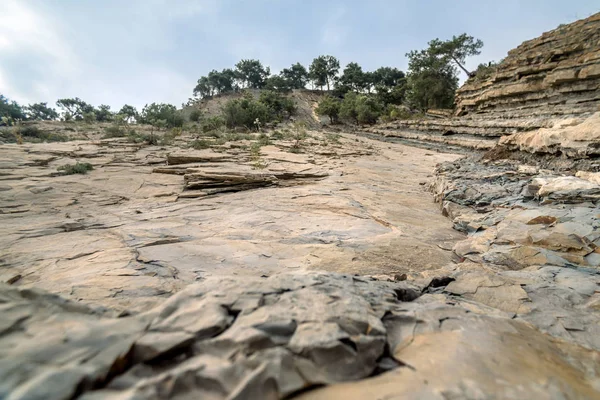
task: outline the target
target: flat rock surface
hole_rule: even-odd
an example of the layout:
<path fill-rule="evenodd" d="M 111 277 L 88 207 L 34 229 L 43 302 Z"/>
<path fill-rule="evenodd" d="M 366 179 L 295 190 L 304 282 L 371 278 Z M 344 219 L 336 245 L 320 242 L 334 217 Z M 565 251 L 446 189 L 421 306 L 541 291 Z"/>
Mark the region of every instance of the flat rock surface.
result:
<path fill-rule="evenodd" d="M 71 299 L 129 311 L 143 310 L 191 283 L 215 275 L 261 276 L 283 271 L 314 270 L 390 275 L 435 268 L 450 262 L 452 253 L 437 246 L 441 243 L 452 243 L 463 238 L 441 214 L 423 185 L 436 163 L 454 160 L 457 156 L 351 137 L 329 143 L 317 141 L 300 154 L 290 153 L 283 142 L 261 147 L 259 161 L 237 146 L 222 151 L 194 150 L 173 146 L 145 146 L 116 139 L 48 144 L 0 145 L 0 264 L 0 280 L 21 287 L 38 287 Z M 56 167 L 77 161 L 91 163 L 95 168 L 86 175 L 59 176 Z"/>

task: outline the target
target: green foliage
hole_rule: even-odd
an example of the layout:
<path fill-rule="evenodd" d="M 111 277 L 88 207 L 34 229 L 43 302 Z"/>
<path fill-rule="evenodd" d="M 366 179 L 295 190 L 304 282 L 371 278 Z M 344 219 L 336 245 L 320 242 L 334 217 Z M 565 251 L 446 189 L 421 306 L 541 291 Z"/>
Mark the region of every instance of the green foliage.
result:
<path fill-rule="evenodd" d="M 89 113 L 94 112 L 94 107 L 82 100 L 77 97 L 75 98 L 71 98 L 59 99 L 56 103 L 58 107 L 62 109 L 63 113 L 63 117 L 65 121 L 73 119 L 76 120 L 83 120 L 84 113 Z"/>
<path fill-rule="evenodd" d="M 270 67 L 265 68 L 259 60 L 243 59 L 235 65 L 237 79 L 242 83 L 243 87 L 250 88 L 259 89 L 264 87 L 266 83 L 266 79 L 270 76 Z"/>
<path fill-rule="evenodd" d="M 487 79 L 488 78 L 496 71 L 498 64 L 498 63 L 492 61 L 492 62 L 485 63 L 479 64 L 478 68 L 477 68 L 472 77 L 473 78 L 478 81 L 482 81 Z"/>
<path fill-rule="evenodd" d="M 292 65 L 289 69 L 285 67 L 281 72 L 281 76 L 288 82 L 288 87 L 292 89 L 304 89 L 309 78 L 308 76 L 308 72 L 304 66 L 300 62 Z"/>
<path fill-rule="evenodd" d="M 131 122 L 129 123 L 136 121 L 138 117 L 138 113 L 135 107 L 125 104 L 118 113 L 119 114 L 124 116 L 126 122 Z"/>
<path fill-rule="evenodd" d="M 339 71 L 340 65 L 338 59 L 332 56 L 327 55 L 325 56 L 322 55 L 314 59 L 309 69 L 309 76 L 315 86 L 322 88 L 326 85 L 328 91 L 330 88 L 331 84 Z"/>
<path fill-rule="evenodd" d="M 351 62 L 344 68 L 343 73 L 339 80 L 340 84 L 346 86 L 349 90 L 356 91 L 361 91 L 366 88 L 370 84 L 367 79 L 368 77 L 363 71 L 361 66 L 355 62 Z"/>
<path fill-rule="evenodd" d="M 294 102 L 289 98 L 275 91 L 266 90 L 262 92 L 258 100 L 254 99 L 251 94 L 246 94 L 240 99 L 234 99 L 227 102 L 222 109 L 222 116 L 226 126 L 230 128 L 239 127 L 245 127 L 248 129 L 257 129 L 263 124 L 277 120 L 282 120 L 292 115 L 296 110 Z"/>
<path fill-rule="evenodd" d="M 318 115 L 323 116 L 328 116 L 332 124 L 337 122 L 340 112 L 340 101 L 332 96 L 327 95 L 319 102 L 318 106 L 315 111 Z"/>
<path fill-rule="evenodd" d="M 213 144 L 213 141 L 208 140 L 204 139 L 196 139 L 191 143 L 191 147 L 197 150 L 206 149 L 210 148 Z"/>
<path fill-rule="evenodd" d="M 77 162 L 76 164 L 69 164 L 63 165 L 57 168 L 58 171 L 62 172 L 62 175 L 85 174 L 89 171 L 93 170 L 93 166 L 89 163 L 81 163 Z"/>
<path fill-rule="evenodd" d="M 37 103 L 31 104 L 25 108 L 26 113 L 27 115 L 27 119 L 32 120 L 56 120 L 59 116 L 55 109 L 48 107 L 46 102 L 41 103 Z"/>
<path fill-rule="evenodd" d="M 458 80 L 455 67 L 449 63 L 447 59 L 438 57 L 427 50 L 412 51 L 406 55 L 409 57 L 409 72 L 407 90 L 407 100 L 411 106 L 423 110 L 430 108 L 451 108 L 454 103 L 454 96 L 455 92 L 458 87 Z"/>
<path fill-rule="evenodd" d="M 202 115 L 202 113 L 199 109 L 196 109 L 192 110 L 189 116 L 189 120 L 192 122 L 197 122 L 201 119 Z"/>
<path fill-rule="evenodd" d="M 150 124 L 158 128 L 166 127 L 170 128 L 183 126 L 184 122 L 184 118 L 174 105 L 161 103 L 153 103 L 145 106 L 139 116 L 138 122 Z"/>
<path fill-rule="evenodd" d="M 87 123 L 92 123 L 96 121 L 97 119 L 96 114 L 93 112 L 85 112 L 83 115 L 83 121 Z"/>
<path fill-rule="evenodd" d="M 222 115 L 227 127 L 232 128 L 242 126 L 252 130 L 256 125 L 256 120 L 260 123 L 268 122 L 270 118 L 270 111 L 265 104 L 262 103 L 253 99 L 251 95 L 247 95 L 242 98 L 230 100 L 222 107 Z"/>
<path fill-rule="evenodd" d="M 340 116 L 344 119 L 352 121 L 358 124 L 372 124 L 376 122 L 383 109 L 382 105 L 372 96 L 362 94 L 362 96 L 353 92 L 346 93 L 346 95 L 340 106 Z"/>
<path fill-rule="evenodd" d="M 295 113 L 296 107 L 293 100 L 277 92 L 269 90 L 261 91 L 261 93 L 258 101 L 263 104 L 268 108 L 270 116 L 267 120 L 260 122 L 268 122 L 274 120 L 282 120 L 291 116 Z"/>
<path fill-rule="evenodd" d="M 215 131 L 225 125 L 225 123 L 224 119 L 220 116 L 212 116 L 204 118 L 201 121 L 201 127 L 202 131 L 206 133 L 207 132 Z"/>
<path fill-rule="evenodd" d="M 428 51 L 431 55 L 439 57 L 443 59 L 447 62 L 453 62 L 469 76 L 473 74 L 464 68 L 465 61 L 467 56 L 479 55 L 484 42 L 464 33 L 456 37 L 455 35 L 451 40 L 441 41 L 437 38 L 429 42 L 429 46 Z"/>
<path fill-rule="evenodd" d="M 114 116 L 114 115 L 110 110 L 110 106 L 106 105 L 101 105 L 94 111 L 96 119 L 99 122 L 108 122 L 113 120 Z"/>
<path fill-rule="evenodd" d="M 27 117 L 22 107 L 15 101 L 11 101 L 0 93 L 0 126 L 3 125 L 8 126 L 13 125 L 15 121 L 19 120 L 23 120 L 27 118 Z"/>
<path fill-rule="evenodd" d="M 340 104 L 339 112 L 341 119 L 353 121 L 358 124 L 357 104 L 358 98 L 358 94 L 352 92 L 348 92 Z"/>
<path fill-rule="evenodd" d="M 121 126 L 116 124 L 105 128 L 105 133 L 103 137 L 104 138 L 106 139 L 111 138 L 124 137 L 133 131 L 129 132 Z"/>
<path fill-rule="evenodd" d="M 271 75 L 266 81 L 265 88 L 271 91 L 286 92 L 290 91 L 292 88 L 290 85 L 289 81 L 284 78 L 280 75 Z"/>

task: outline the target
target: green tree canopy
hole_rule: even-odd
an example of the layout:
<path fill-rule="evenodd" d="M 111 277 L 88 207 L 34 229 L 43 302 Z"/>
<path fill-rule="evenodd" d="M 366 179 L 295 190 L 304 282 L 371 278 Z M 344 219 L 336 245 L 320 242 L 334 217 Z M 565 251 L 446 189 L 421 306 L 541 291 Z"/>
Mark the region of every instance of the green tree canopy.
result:
<path fill-rule="evenodd" d="M 145 106 L 140 113 L 138 122 L 149 124 L 159 127 L 165 126 L 168 127 L 179 127 L 183 125 L 184 119 L 174 105 L 162 103 L 154 103 Z"/>
<path fill-rule="evenodd" d="M 438 57 L 430 51 L 429 49 L 418 51 L 412 51 L 407 54 L 409 61 L 409 69 L 407 95 L 410 105 L 424 110 L 428 108 L 452 108 L 454 101 L 454 95 L 458 85 L 457 71 L 447 58 L 443 57 Z"/>
<path fill-rule="evenodd" d="M 59 116 L 56 110 L 47 106 L 47 103 L 43 102 L 31 104 L 25 108 L 28 119 L 33 120 L 56 120 Z"/>
<path fill-rule="evenodd" d="M 120 110 L 118 113 L 119 114 L 124 116 L 126 121 L 128 122 L 132 122 L 138 119 L 138 113 L 135 107 L 130 105 L 125 104 Z"/>
<path fill-rule="evenodd" d="M 326 85 L 328 90 L 330 90 L 330 86 L 334 81 L 339 71 L 340 67 L 338 59 L 329 55 L 323 55 L 314 59 L 309 69 L 309 78 L 313 81 L 314 85 L 321 88 Z"/>
<path fill-rule="evenodd" d="M 259 60 L 247 59 L 243 59 L 235 65 L 238 80 L 242 83 L 243 87 L 250 88 L 259 89 L 265 86 L 266 80 L 270 74 L 270 67 L 264 67 Z"/>
<path fill-rule="evenodd" d="M 308 83 L 309 76 L 308 72 L 304 66 L 300 63 L 296 63 L 289 68 L 285 68 L 281 71 L 281 75 L 284 79 L 288 81 L 288 86 L 292 89 L 301 89 L 305 88 L 307 81 Z"/>
<path fill-rule="evenodd" d="M 354 91 L 358 91 L 362 90 L 366 87 L 367 83 L 367 75 L 363 71 L 361 66 L 354 62 L 350 62 L 344 69 L 342 75 L 339 80 L 340 84 L 347 86 L 350 90 Z"/>
<path fill-rule="evenodd" d="M 23 109 L 16 101 L 11 101 L 0 93 L 0 125 L 12 125 L 13 121 L 26 119 L 27 117 Z"/>
<path fill-rule="evenodd" d="M 82 120 L 84 114 L 94 112 L 94 107 L 77 97 L 75 98 L 68 98 L 60 99 L 56 101 L 57 106 L 63 110 L 63 117 L 66 119 L 72 118 L 78 120 Z"/>
<path fill-rule="evenodd" d="M 319 103 L 315 111 L 318 115 L 323 116 L 328 116 L 332 124 L 337 122 L 340 111 L 340 100 L 329 95 L 326 95 Z"/>
<path fill-rule="evenodd" d="M 289 81 L 280 75 L 271 75 L 267 80 L 265 85 L 265 89 L 281 92 L 285 92 L 291 90 L 292 88 Z"/>
<path fill-rule="evenodd" d="M 109 105 L 101 105 L 94 111 L 96 118 L 97 122 L 105 122 L 112 121 L 114 116 L 114 115 L 111 111 Z"/>
<path fill-rule="evenodd" d="M 464 33 L 458 36 L 453 36 L 451 40 L 442 41 L 437 38 L 429 42 L 429 51 L 431 55 L 445 58 L 455 63 L 460 68 L 470 77 L 474 74 L 464 67 L 466 57 L 470 56 L 479 55 L 483 46 L 483 42 L 479 39 L 473 37 Z"/>

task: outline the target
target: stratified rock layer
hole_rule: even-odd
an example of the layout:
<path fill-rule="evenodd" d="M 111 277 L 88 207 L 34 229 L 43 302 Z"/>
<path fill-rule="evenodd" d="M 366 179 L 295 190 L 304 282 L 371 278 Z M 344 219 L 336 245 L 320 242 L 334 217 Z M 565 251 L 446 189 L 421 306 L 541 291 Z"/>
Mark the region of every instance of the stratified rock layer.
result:
<path fill-rule="evenodd" d="M 509 52 L 507 56 L 487 79 L 470 79 L 457 91 L 457 115 L 477 114 L 486 118 L 519 118 L 571 116 L 591 113 L 597 111 L 600 104 L 600 13 L 585 19 L 561 26 L 534 39 L 525 42 Z"/>
<path fill-rule="evenodd" d="M 508 56 L 486 77 L 470 78 L 457 92 L 455 118 L 436 118 L 394 121 L 366 129 L 364 133 L 396 138 L 408 144 L 415 144 L 455 151 L 456 147 L 474 150 L 490 150 L 499 142 L 510 151 L 521 151 L 539 154 L 561 154 L 578 158 L 597 157 L 600 153 L 598 144 L 599 119 L 600 93 L 600 13 L 591 17 L 561 26 L 535 39 L 527 41 L 509 52 Z"/>

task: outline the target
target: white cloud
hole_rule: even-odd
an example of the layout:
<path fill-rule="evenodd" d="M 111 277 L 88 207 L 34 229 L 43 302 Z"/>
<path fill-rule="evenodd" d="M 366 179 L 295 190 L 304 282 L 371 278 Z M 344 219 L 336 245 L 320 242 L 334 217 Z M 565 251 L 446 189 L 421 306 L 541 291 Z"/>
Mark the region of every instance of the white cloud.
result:
<path fill-rule="evenodd" d="M 10 78 L 9 73 L 4 66 L 9 59 L 19 59 L 25 64 L 25 57 L 33 56 L 33 60 L 39 65 L 31 66 L 43 71 L 41 80 L 49 79 L 60 80 L 72 79 L 79 71 L 79 60 L 61 34 L 57 26 L 50 18 L 35 11 L 23 1 L 11 0 L 3 0 L 0 4 L 0 73 L 2 77 L 0 83 L 0 90 L 16 89 L 7 87 L 7 82 Z M 17 92 L 11 91 L 10 96 L 22 102 L 35 101 L 47 91 L 43 90 L 39 94 L 40 82 L 33 77 L 29 87 L 17 88 Z"/>

